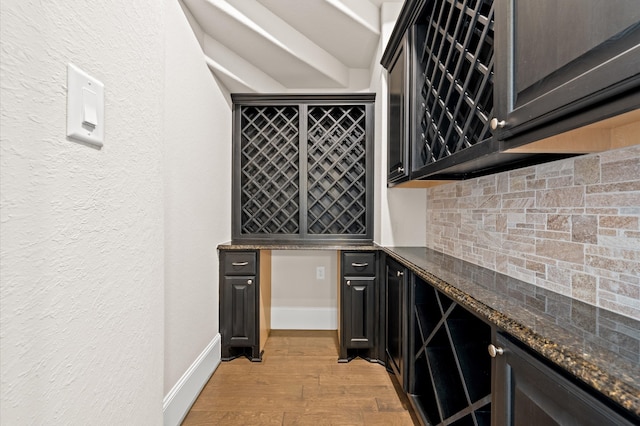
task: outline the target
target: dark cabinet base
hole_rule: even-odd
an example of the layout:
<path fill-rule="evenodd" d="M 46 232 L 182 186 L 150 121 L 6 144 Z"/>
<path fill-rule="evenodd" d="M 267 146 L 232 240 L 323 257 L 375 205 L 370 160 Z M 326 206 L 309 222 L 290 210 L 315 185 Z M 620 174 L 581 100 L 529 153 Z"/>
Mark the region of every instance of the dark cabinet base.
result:
<path fill-rule="evenodd" d="M 230 361 L 236 358 L 244 356 L 248 359 L 253 362 L 262 362 L 262 356 L 264 351 L 260 351 L 258 344 L 251 347 L 232 347 L 223 345 L 221 352 L 221 361 Z"/>

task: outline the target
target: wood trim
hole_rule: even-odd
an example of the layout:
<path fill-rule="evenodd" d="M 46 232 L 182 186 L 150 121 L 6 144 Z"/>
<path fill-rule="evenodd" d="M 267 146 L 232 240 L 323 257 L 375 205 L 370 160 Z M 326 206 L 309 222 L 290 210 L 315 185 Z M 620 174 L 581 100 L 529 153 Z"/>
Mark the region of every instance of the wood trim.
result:
<path fill-rule="evenodd" d="M 505 153 L 554 153 L 579 154 L 599 152 L 614 148 L 619 148 L 638 144 L 640 140 L 640 108 L 632 111 L 573 130 L 518 147 L 506 150 Z"/>
<path fill-rule="evenodd" d="M 394 185 L 393 188 L 429 188 L 441 185 L 450 183 L 457 182 L 456 180 L 411 180 Z"/>
<path fill-rule="evenodd" d="M 259 310 L 260 314 L 259 329 L 259 348 L 260 352 L 263 351 L 271 330 L 271 254 L 271 250 L 260 250 L 259 254 L 260 264 L 259 276 L 260 290 L 259 300 L 260 306 Z"/>
<path fill-rule="evenodd" d="M 339 249 L 336 253 L 337 253 L 337 280 L 336 278 L 337 286 L 337 294 L 336 292 L 337 306 L 338 317 L 337 326 L 337 333 L 339 345 L 343 344 L 342 343 L 342 311 L 341 307 L 342 303 L 341 284 L 342 278 L 342 274 L 341 261 L 342 253 Z"/>
<path fill-rule="evenodd" d="M 276 94 L 232 94 L 231 98 L 234 105 L 264 105 L 299 104 L 303 103 L 317 105 L 340 103 L 343 104 L 352 104 L 371 103 L 375 102 L 376 93 L 343 93 L 327 94 L 323 93 L 315 94 L 288 94 L 284 93 Z"/>

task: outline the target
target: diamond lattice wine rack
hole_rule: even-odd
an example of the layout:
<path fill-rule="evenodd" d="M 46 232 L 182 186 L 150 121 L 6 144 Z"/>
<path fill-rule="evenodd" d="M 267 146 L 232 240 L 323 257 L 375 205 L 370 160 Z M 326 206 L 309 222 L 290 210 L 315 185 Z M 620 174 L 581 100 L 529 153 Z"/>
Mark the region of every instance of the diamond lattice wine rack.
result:
<path fill-rule="evenodd" d="M 234 110 L 233 241 L 271 241 L 317 243 L 345 241 L 366 243 L 372 241 L 373 135 L 373 95 L 232 95 Z"/>
<path fill-rule="evenodd" d="M 414 137 L 416 141 L 413 157 L 413 169 L 418 171 L 476 144 L 491 138 L 489 122 L 493 114 L 494 36 L 494 13 L 493 0 L 434 0 L 414 25 L 411 36 L 415 39 L 415 56 L 417 69 L 416 105 L 418 121 L 414 129 L 417 133 Z"/>

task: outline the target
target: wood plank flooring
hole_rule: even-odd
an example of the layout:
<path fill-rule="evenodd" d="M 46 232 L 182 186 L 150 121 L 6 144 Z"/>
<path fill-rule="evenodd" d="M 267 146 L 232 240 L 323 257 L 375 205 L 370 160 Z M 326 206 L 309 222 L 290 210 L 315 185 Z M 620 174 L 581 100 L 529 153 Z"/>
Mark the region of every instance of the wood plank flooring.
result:
<path fill-rule="evenodd" d="M 252 363 L 244 358 L 221 363 L 186 416 L 183 425 L 385 425 L 411 426 L 415 424 L 408 410 L 408 401 L 400 398 L 389 375 L 384 367 L 358 358 L 346 364 L 337 364 L 338 352 L 337 335 L 335 331 L 306 331 L 272 330 L 265 346 L 265 354 L 261 363 Z"/>

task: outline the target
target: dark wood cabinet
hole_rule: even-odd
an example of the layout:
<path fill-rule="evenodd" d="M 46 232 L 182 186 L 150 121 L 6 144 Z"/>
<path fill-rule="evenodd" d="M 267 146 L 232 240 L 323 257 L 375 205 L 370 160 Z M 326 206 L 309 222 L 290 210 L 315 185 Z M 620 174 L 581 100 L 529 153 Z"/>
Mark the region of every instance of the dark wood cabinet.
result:
<path fill-rule="evenodd" d="M 547 130 L 544 134 L 551 134 L 574 127 L 571 115 L 587 108 L 600 108 L 599 114 L 602 118 L 640 107 L 639 95 L 629 96 L 640 87 L 640 7 L 636 2 L 624 0 L 599 1 L 595 0 L 542 0 L 534 1 L 512 0 L 495 0 L 495 28 L 497 53 L 495 63 L 496 136 L 500 139 L 509 139 L 529 130 L 552 124 L 555 128 Z M 564 118 L 568 119 L 567 123 L 557 123 Z"/>
<path fill-rule="evenodd" d="M 260 293 L 259 280 L 259 257 L 256 251 L 241 252 L 229 251 L 220 251 L 220 321 L 221 345 L 221 358 L 226 361 L 241 355 L 247 356 L 253 361 L 260 361 L 261 357 L 259 341 L 259 309 L 258 298 Z"/>
<path fill-rule="evenodd" d="M 245 95 L 233 94 L 233 146 L 232 237 L 235 242 L 303 242 L 307 244 L 346 242 L 370 243 L 373 238 L 374 94 L 301 95 Z"/>
<path fill-rule="evenodd" d="M 578 144 L 570 142 L 524 147 L 545 138 L 640 108 L 640 8 L 633 2 L 622 0 L 603 2 L 595 0 L 541 1 L 508 0 L 406 0 L 381 61 L 389 73 L 389 133 L 388 182 L 390 186 L 405 181 L 407 172 L 411 180 L 441 180 L 469 178 L 609 148 L 608 144 L 602 142 Z M 626 144 L 636 143 L 632 137 Z M 399 75 L 404 69 L 404 79 Z"/>
<path fill-rule="evenodd" d="M 531 352 L 504 335 L 498 332 L 495 345 L 492 349 L 494 356 L 493 403 L 493 426 L 511 425 L 515 426 L 534 425 L 540 426 L 563 425 L 591 425 L 595 426 L 610 425 L 619 426 L 637 424 L 638 419 L 628 419 L 617 413 L 614 409 L 603 402 L 602 397 L 596 397 L 536 357 Z"/>
<path fill-rule="evenodd" d="M 386 304 L 385 315 L 386 321 L 385 334 L 386 346 L 387 366 L 395 375 L 403 390 L 407 391 L 406 357 L 407 351 L 406 347 L 407 343 L 407 322 L 406 301 L 407 287 L 406 283 L 407 273 L 407 269 L 399 263 L 392 259 L 387 257 L 385 262 L 386 286 L 385 302 Z"/>
<path fill-rule="evenodd" d="M 407 71 L 410 66 L 408 62 L 409 56 L 407 41 L 405 37 L 390 64 L 388 78 L 388 105 L 389 109 L 388 132 L 388 182 L 392 184 L 405 181 L 409 178 L 410 164 L 409 154 L 410 150 L 409 131 L 409 125 L 408 120 L 410 116 L 409 101 L 410 90 L 407 86 L 409 82 Z"/>
<path fill-rule="evenodd" d="M 377 360 L 376 340 L 377 298 L 378 287 L 377 282 L 377 254 L 373 252 L 342 252 L 340 263 L 341 267 L 340 282 L 340 300 L 339 319 L 340 353 L 339 362 L 346 362 L 356 356 L 360 356 L 371 361 Z"/>

